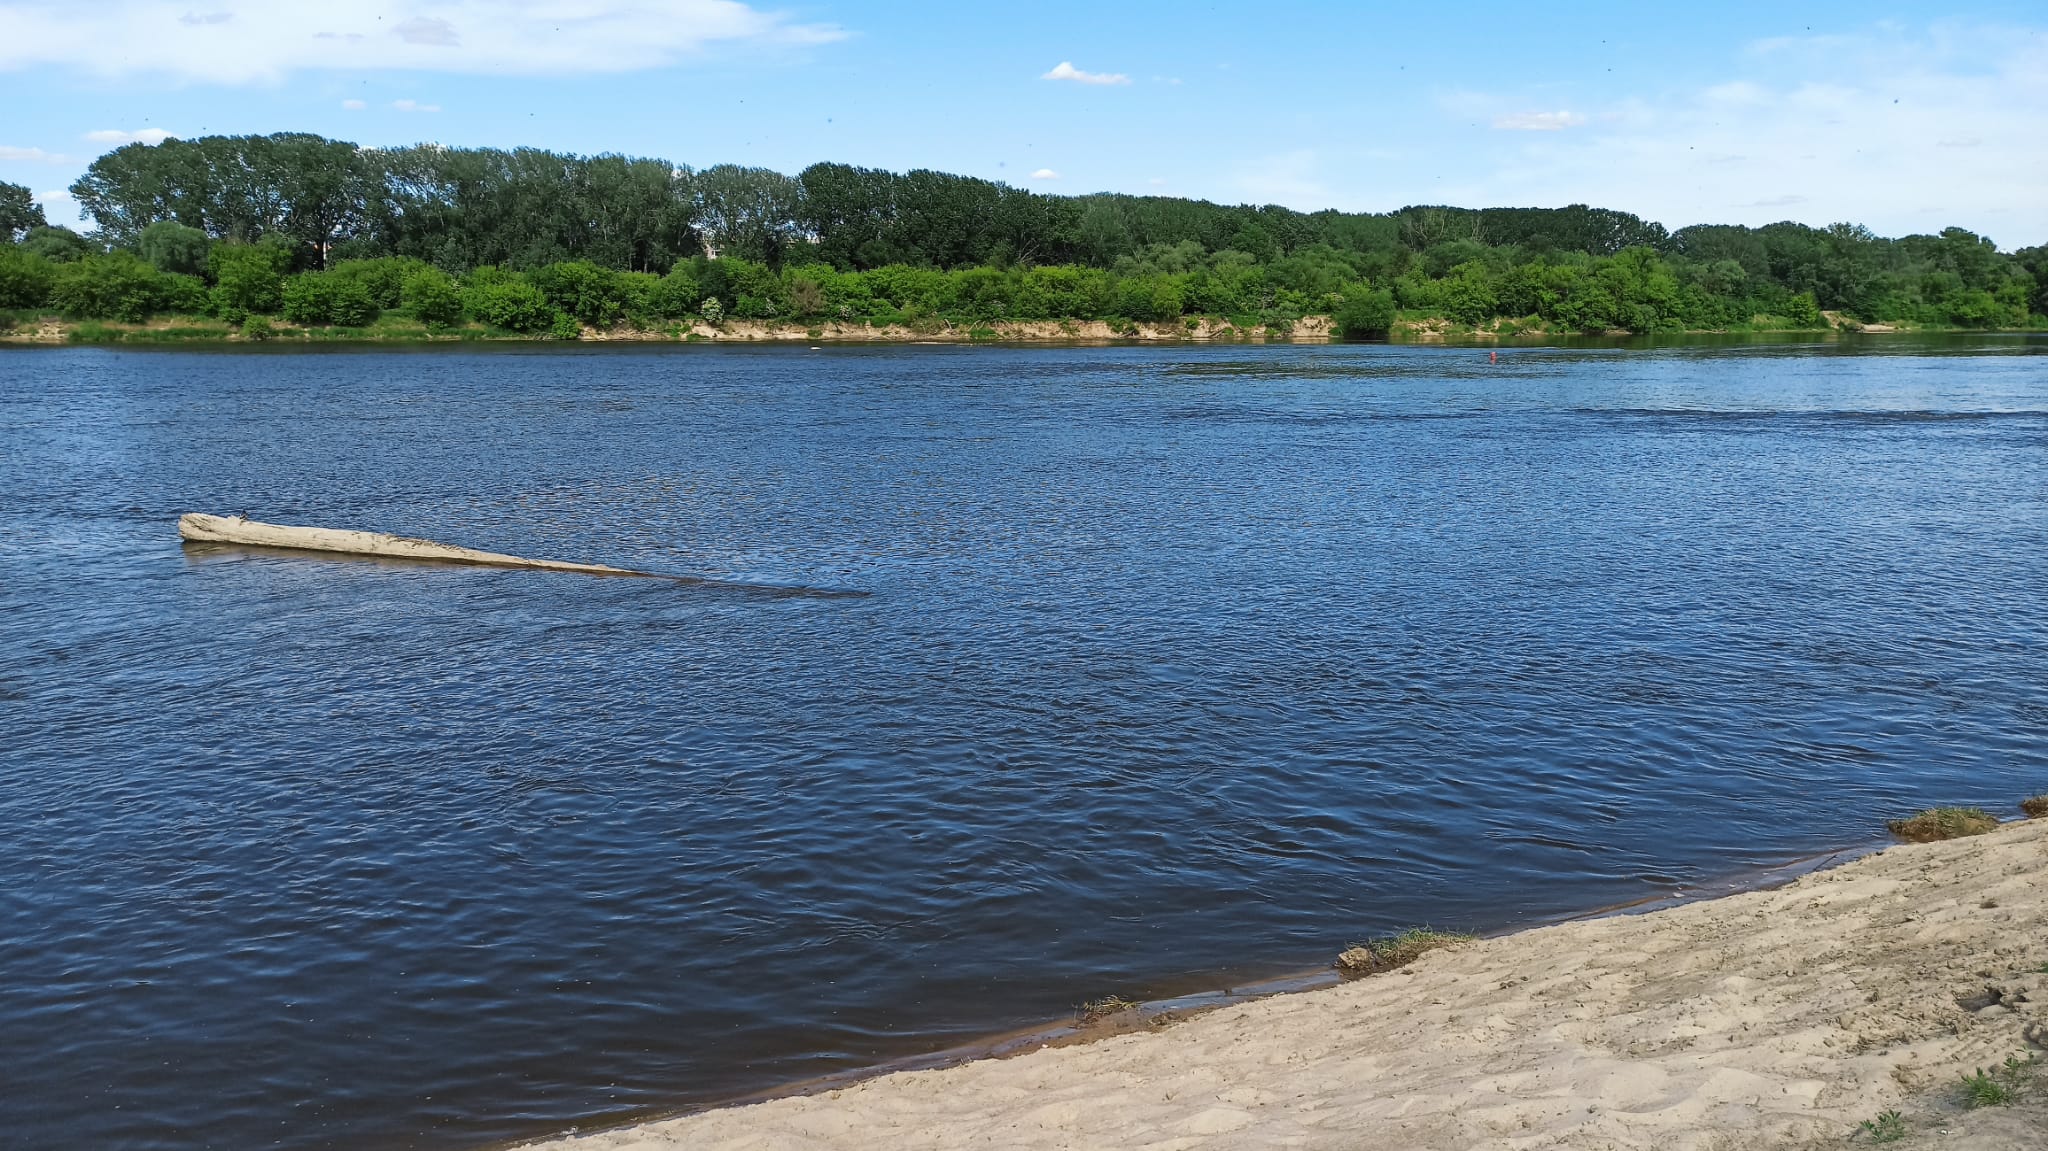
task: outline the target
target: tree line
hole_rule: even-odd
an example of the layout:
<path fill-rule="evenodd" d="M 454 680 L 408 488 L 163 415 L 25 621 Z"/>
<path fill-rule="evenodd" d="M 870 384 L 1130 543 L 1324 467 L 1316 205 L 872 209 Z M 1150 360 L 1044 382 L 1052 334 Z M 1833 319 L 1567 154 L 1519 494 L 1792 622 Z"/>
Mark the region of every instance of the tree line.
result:
<path fill-rule="evenodd" d="M 95 227 L 87 237 L 48 224 L 24 187 L 0 184 L 0 307 L 132 320 L 167 311 L 359 326 L 393 310 L 433 325 L 474 324 L 525 332 L 728 317 L 855 321 L 1097 319 L 1161 322 L 1201 314 L 1275 326 L 1327 312 L 1353 332 L 1383 331 L 1397 314 L 1475 325 L 1522 319 L 1573 330 L 1820 326 L 1823 309 L 1864 321 L 1984 327 L 2023 326 L 2048 313 L 2048 248 L 2007 253 L 1965 229 L 1887 239 L 1855 225 L 1690 226 L 1673 231 L 1629 213 L 1578 205 L 1556 209 L 1414 206 L 1387 213 L 1311 212 L 1160 197 L 1047 195 L 988 180 L 923 170 L 901 173 L 822 162 L 794 175 L 726 164 L 698 170 L 661 159 L 424 145 L 376 150 L 308 133 L 135 143 L 101 156 L 70 190 Z"/>

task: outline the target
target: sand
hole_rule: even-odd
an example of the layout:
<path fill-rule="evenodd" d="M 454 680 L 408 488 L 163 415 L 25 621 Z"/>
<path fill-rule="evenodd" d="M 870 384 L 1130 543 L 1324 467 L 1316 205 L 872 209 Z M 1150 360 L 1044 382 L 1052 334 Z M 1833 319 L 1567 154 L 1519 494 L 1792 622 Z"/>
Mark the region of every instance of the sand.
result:
<path fill-rule="evenodd" d="M 1970 839 L 1891 848 L 1785 886 L 1637 915 L 1564 923 L 1429 954 L 1403 970 L 1218 1010 L 1164 1030 L 939 1069 L 892 1074 L 819 1095 L 782 1099 L 552 1142 L 549 1148 L 726 1151 L 1002 1148 L 1342 1148 L 1346 1151 L 1570 1148 L 1588 1151 L 1733 1151 L 1738 1148 L 1847 1147 L 1859 1123 L 1898 1108 L 1910 1134 L 1894 1147 L 2048 1148 L 2048 1073 L 2018 1106 L 1964 1111 L 1954 1101 L 1961 1074 L 2048 1044 L 2048 820 L 2035 819 Z"/>

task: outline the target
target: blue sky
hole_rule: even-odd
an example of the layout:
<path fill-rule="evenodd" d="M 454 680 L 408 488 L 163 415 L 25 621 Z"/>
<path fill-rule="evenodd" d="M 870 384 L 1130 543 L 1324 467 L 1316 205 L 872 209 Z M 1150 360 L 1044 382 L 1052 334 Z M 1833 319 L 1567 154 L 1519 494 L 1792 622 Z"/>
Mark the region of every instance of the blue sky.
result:
<path fill-rule="evenodd" d="M 1698 222 L 1858 221 L 1890 235 L 1961 224 L 2011 247 L 2048 242 L 2048 14 L 2043 4 L 1732 3 L 1678 10 L 1644 4 L 1042 3 L 1026 6 L 856 0 L 740 3 L 735 0 L 333 0 L 315 5 L 235 0 L 0 0 L 0 178 L 59 193 L 101 152 L 138 137 L 307 130 L 369 144 L 520 145 L 658 156 L 699 167 L 726 161 L 795 171 L 816 160 L 965 172 L 1057 192 L 1119 191 L 1370 211 L 1417 203 L 1550 206 L 1579 201 L 1630 210 L 1675 226 Z M 60 194 L 46 199 L 53 220 L 73 218 Z"/>

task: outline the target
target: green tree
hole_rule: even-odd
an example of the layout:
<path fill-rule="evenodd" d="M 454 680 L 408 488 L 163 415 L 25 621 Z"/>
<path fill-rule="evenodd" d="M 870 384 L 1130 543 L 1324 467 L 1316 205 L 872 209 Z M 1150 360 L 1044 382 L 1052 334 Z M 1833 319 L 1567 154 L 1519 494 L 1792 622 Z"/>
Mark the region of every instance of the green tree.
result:
<path fill-rule="evenodd" d="M 20 243 L 23 250 L 36 254 L 53 263 L 71 263 L 102 250 L 71 229 L 57 226 L 32 227 Z"/>
<path fill-rule="evenodd" d="M 149 224 L 139 234 L 136 247 L 143 259 L 162 272 L 192 275 L 197 275 L 206 271 L 210 241 L 203 231 L 168 219 Z"/>
<path fill-rule="evenodd" d="M 0 242 L 15 242 L 33 229 L 47 226 L 42 205 L 35 201 L 29 187 L 0 181 Z"/>
<path fill-rule="evenodd" d="M 1338 333 L 1345 339 L 1382 339 L 1390 332 L 1396 317 L 1396 304 L 1393 293 L 1387 290 L 1369 290 L 1360 284 L 1357 289 L 1347 294 L 1345 301 L 1333 318 Z"/>

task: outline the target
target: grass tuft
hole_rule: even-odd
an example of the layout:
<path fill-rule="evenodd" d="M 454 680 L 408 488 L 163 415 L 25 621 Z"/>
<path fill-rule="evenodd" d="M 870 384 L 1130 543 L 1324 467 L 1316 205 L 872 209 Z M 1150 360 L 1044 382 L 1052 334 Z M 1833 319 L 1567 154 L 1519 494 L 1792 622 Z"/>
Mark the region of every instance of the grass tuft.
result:
<path fill-rule="evenodd" d="M 1879 1114 L 1874 1120 L 1863 1121 L 1859 1126 L 1858 1132 L 1867 1136 L 1871 1143 L 1892 1143 L 1904 1139 L 1908 1134 L 1903 1115 L 1897 1110 L 1889 1110 Z"/>
<path fill-rule="evenodd" d="M 1086 1025 L 1125 1012 L 1139 1009 L 1140 1003 L 1115 995 L 1110 995 L 1082 1004 L 1078 1012 L 1079 1023 Z"/>
<path fill-rule="evenodd" d="M 2001 821 L 1979 808 L 1942 807 L 1924 810 L 1909 818 L 1889 821 L 1886 826 L 1893 835 L 1906 842 L 1915 843 L 1932 842 L 1982 834 L 1995 829 Z"/>
<path fill-rule="evenodd" d="M 1964 1107 L 1971 1109 L 1993 1106 L 2007 1106 L 2018 1100 L 2030 1084 L 2031 1077 L 2039 1057 L 2030 1053 L 2026 1058 L 2008 1057 L 2001 1066 L 1986 1070 L 1982 1068 L 1962 1077 L 1961 1100 Z"/>
<path fill-rule="evenodd" d="M 2020 808 L 2028 818 L 2039 818 L 2048 817 L 2048 793 L 2031 797 L 2021 801 Z"/>
<path fill-rule="evenodd" d="M 1393 970 L 1413 962 L 1423 954 L 1431 951 L 1455 946 L 1471 941 L 1472 935 L 1420 927 L 1409 929 L 1391 937 L 1353 945 L 1339 955 L 1336 964 L 1340 971 L 1350 975 L 1365 975 Z"/>

